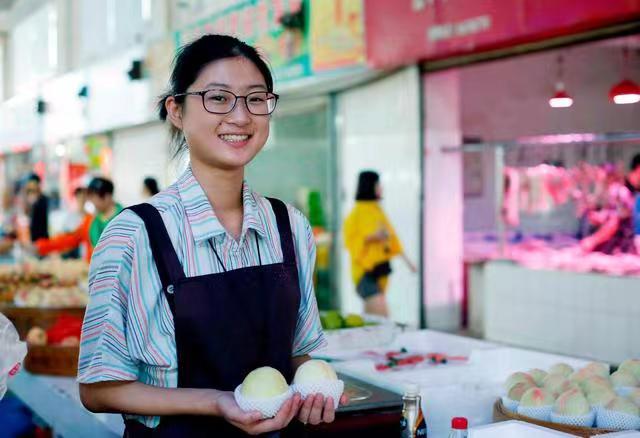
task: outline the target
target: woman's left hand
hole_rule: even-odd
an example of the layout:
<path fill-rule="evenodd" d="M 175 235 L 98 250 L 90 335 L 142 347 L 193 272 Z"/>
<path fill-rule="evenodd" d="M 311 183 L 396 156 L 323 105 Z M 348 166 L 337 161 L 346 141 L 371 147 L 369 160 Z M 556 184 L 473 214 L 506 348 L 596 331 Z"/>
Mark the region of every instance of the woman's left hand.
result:
<path fill-rule="evenodd" d="M 329 423 L 334 422 L 336 406 L 334 406 L 333 398 L 329 397 L 325 399 L 322 394 L 315 394 L 317 395 L 307 397 L 300 408 L 298 415 L 298 419 L 304 424 L 316 425 L 322 423 Z M 343 394 L 340 400 L 340 404 L 344 405 L 348 401 L 347 396 Z"/>

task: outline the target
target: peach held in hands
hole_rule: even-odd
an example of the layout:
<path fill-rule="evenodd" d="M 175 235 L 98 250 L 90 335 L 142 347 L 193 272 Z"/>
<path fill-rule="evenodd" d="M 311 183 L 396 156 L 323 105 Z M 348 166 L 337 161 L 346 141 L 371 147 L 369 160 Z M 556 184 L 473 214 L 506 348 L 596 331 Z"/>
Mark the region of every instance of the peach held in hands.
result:
<path fill-rule="evenodd" d="M 263 418 L 268 418 L 273 417 L 277 414 L 281 407 L 293 394 L 282 374 L 276 369 L 269 367 L 263 367 L 255 370 L 248 374 L 242 384 L 237 387 L 234 392 L 234 396 L 237 403 L 242 410 L 246 412 L 251 411 L 257 411 L 261 413 Z"/>
<path fill-rule="evenodd" d="M 279 371 L 270 367 L 262 367 L 253 371 L 247 375 L 242 384 L 241 393 L 244 397 L 252 399 L 265 399 L 278 396 L 286 393 L 289 388 L 285 379 Z"/>
<path fill-rule="evenodd" d="M 303 400 L 312 395 L 317 394 L 322 394 L 325 398 L 333 397 L 334 407 L 338 407 L 340 398 L 344 390 L 344 382 L 339 380 L 334 370 L 330 364 L 321 360 L 309 360 L 298 367 L 294 378 L 293 385 L 295 391 L 299 392 Z"/>

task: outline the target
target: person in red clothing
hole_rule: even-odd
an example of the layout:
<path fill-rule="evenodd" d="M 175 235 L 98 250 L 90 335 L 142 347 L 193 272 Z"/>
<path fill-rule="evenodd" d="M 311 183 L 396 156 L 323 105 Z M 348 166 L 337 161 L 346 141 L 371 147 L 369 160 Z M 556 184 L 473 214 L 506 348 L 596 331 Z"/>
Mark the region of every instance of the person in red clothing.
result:
<path fill-rule="evenodd" d="M 74 193 L 78 209 L 83 212 L 83 217 L 79 226 L 74 230 L 70 232 L 57 235 L 51 238 L 46 238 L 38 239 L 34 244 L 34 251 L 40 256 L 46 256 L 52 253 L 67 253 L 75 249 L 80 248 L 80 252 L 88 262 L 90 261 L 93 249 L 89 237 L 89 230 L 94 217 L 85 211 L 84 206 L 87 199 L 87 189 L 83 187 L 78 187 Z"/>

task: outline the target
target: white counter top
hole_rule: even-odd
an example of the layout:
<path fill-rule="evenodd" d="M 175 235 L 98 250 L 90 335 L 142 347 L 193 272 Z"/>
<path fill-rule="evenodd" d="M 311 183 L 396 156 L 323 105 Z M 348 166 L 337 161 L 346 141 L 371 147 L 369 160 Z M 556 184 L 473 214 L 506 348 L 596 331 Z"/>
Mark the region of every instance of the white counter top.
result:
<path fill-rule="evenodd" d="M 575 367 L 583 366 L 587 362 L 573 358 L 508 347 L 480 340 L 427 330 L 401 333 L 386 349 L 405 349 L 426 353 L 435 352 L 451 355 L 469 356 L 468 362 L 436 365 L 409 370 L 376 372 L 373 360 L 356 357 L 364 350 L 331 350 L 331 345 L 316 355 L 344 359 L 334 364 L 338 371 L 394 391 L 402 393 L 407 383 L 416 383 L 420 386 L 423 399 L 422 405 L 429 429 L 429 437 L 447 437 L 451 418 L 455 416 L 468 417 L 471 427 L 491 423 L 493 402 L 502 394 L 502 384 L 508 375 L 516 371 L 525 371 L 531 368 L 547 368 L 557 362 L 565 362 Z M 51 377 L 31 374 L 23 370 L 9 381 L 9 388 L 62 437 L 68 438 L 85 437 L 111 438 L 122 436 L 123 424 L 121 416 L 113 414 L 93 414 L 84 409 L 80 402 L 77 384 L 73 378 Z"/>
<path fill-rule="evenodd" d="M 503 394 L 502 384 L 512 372 L 538 368 L 545 369 L 558 362 L 564 362 L 576 367 L 586 365 L 586 361 L 574 358 L 507 347 L 485 341 L 426 330 L 402 333 L 387 349 L 394 350 L 404 347 L 411 351 L 426 353 L 436 352 L 451 355 L 462 355 L 470 357 L 468 362 L 422 367 L 410 370 L 377 371 L 372 360 L 355 358 L 360 351 L 332 351 L 330 346 L 318 355 L 348 359 L 333 364 L 338 371 L 397 392 L 403 392 L 405 385 L 413 382 L 421 386 L 422 406 L 429 430 L 429 437 L 446 437 L 450 427 L 451 418 L 458 416 L 467 416 L 471 427 L 491 423 L 493 406 L 495 400 Z"/>

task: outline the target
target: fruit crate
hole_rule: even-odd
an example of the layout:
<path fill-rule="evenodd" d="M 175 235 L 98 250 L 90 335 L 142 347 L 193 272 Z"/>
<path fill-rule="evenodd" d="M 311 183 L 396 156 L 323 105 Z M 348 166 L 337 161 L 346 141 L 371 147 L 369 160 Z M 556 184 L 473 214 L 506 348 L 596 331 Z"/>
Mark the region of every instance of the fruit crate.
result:
<path fill-rule="evenodd" d="M 47 345 L 33 345 L 29 344 L 26 358 L 23 365 L 27 371 L 38 374 L 73 377 L 77 375 L 79 346 Z M 36 326 L 45 330 L 52 326 L 61 315 L 69 315 L 83 319 L 86 308 L 54 308 L 22 307 L 11 305 L 1 305 L 0 310 L 14 325 L 21 339 L 25 339 L 30 329 Z"/>
<path fill-rule="evenodd" d="M 31 373 L 59 376 L 74 377 L 77 375 L 79 351 L 79 346 L 40 346 L 28 345 L 28 352 L 24 364 L 24 368 Z"/>
<path fill-rule="evenodd" d="M 514 420 L 523 421 L 570 434 L 575 436 L 587 438 L 593 437 L 600 435 L 617 431 L 608 429 L 583 427 L 565 425 L 546 421 L 538 420 L 511 412 L 504 407 L 501 399 L 499 399 L 494 403 L 493 417 L 494 421 L 498 422 L 503 421 Z"/>
<path fill-rule="evenodd" d="M 0 310 L 14 325 L 21 339 L 25 339 L 29 330 L 33 327 L 36 326 L 46 329 L 52 325 L 60 315 L 69 315 L 78 317 L 84 319 L 85 307 L 79 307 L 50 308 L 32 307 L 22 307 L 11 305 L 1 305 Z"/>

